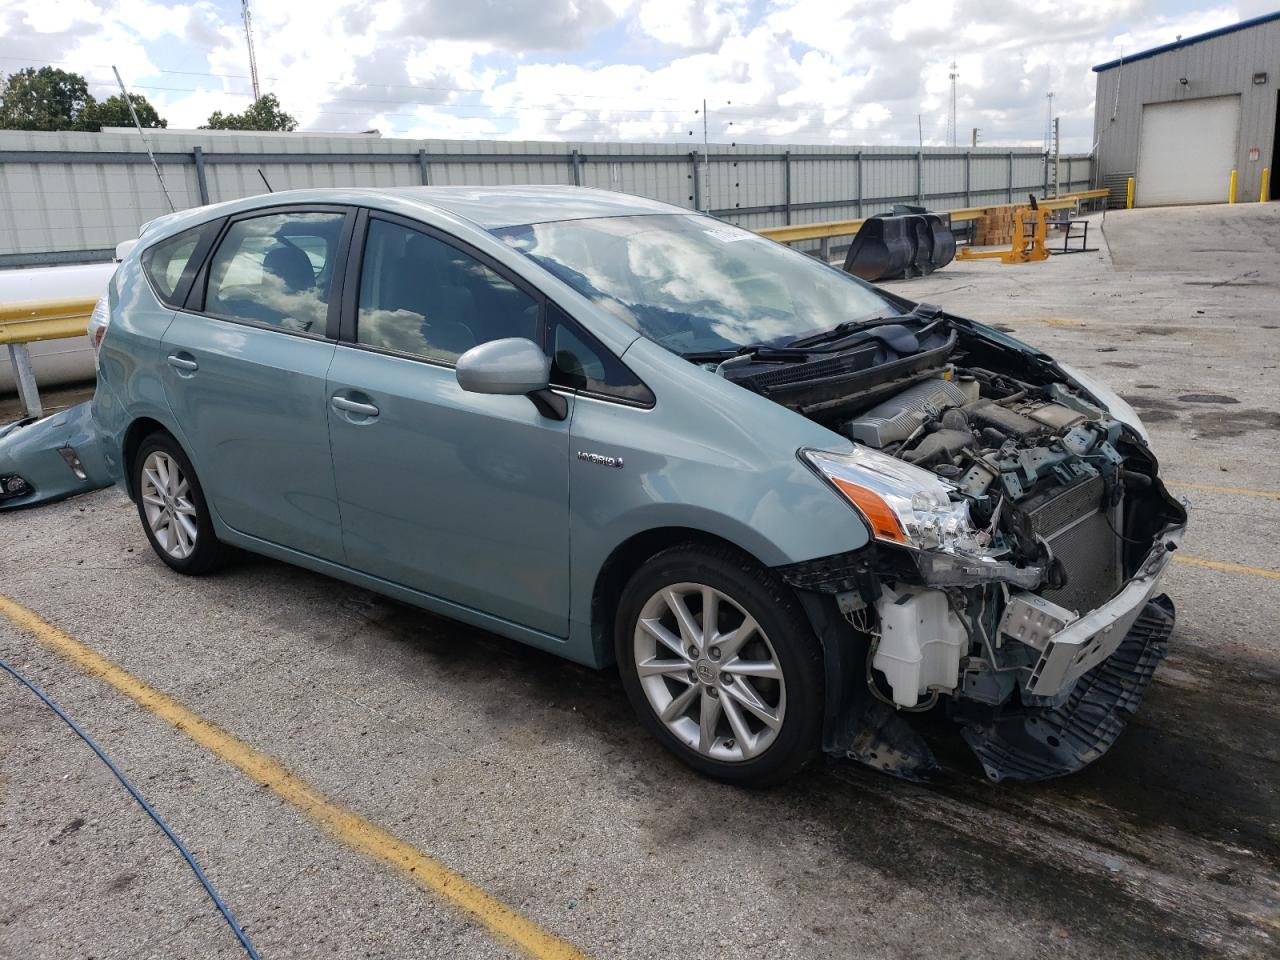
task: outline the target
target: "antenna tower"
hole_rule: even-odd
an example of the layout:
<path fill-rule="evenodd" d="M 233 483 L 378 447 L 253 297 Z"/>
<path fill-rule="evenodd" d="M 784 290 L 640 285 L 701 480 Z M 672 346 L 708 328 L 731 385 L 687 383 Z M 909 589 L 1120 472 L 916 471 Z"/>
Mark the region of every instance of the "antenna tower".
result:
<path fill-rule="evenodd" d="M 253 41 L 250 9 L 248 0 L 242 0 L 242 16 L 247 44 L 252 88 L 255 102 L 261 97 L 255 51 Z"/>

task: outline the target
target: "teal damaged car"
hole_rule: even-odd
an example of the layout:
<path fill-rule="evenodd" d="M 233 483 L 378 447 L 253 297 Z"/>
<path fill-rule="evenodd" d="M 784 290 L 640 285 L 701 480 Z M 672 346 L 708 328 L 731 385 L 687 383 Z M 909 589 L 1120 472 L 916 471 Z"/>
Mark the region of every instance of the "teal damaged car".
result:
<path fill-rule="evenodd" d="M 1167 495 L 1141 422 L 1120 398 L 1029 346 L 936 307 L 909 302 L 749 232 L 673 206 L 604 191 L 527 187 L 296 191 L 201 208 L 152 223 L 116 272 L 105 302 L 93 404 L 56 427 L 35 423 L 0 441 L 0 472 L 26 486 L 0 510 L 113 480 L 127 490 L 157 556 L 180 574 L 208 573 L 238 547 L 303 566 L 620 675 L 641 723 L 687 764 L 726 781 L 761 785 L 790 777 L 825 750 L 909 778 L 936 776 L 939 767 L 911 717 L 926 710 L 952 720 L 992 780 L 1036 780 L 1075 771 L 1105 753 L 1139 703 L 1174 628 L 1173 606 L 1158 586 L 1187 521 L 1184 506 Z"/>

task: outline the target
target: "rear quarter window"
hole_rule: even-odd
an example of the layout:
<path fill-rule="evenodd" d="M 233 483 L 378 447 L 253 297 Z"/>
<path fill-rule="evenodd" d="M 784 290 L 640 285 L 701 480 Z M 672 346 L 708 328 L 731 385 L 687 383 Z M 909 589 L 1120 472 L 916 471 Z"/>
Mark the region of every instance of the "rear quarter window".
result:
<path fill-rule="evenodd" d="M 221 223 L 213 221 L 180 233 L 152 245 L 142 255 L 142 266 L 160 300 L 170 307 L 180 308 L 203 258 Z"/>

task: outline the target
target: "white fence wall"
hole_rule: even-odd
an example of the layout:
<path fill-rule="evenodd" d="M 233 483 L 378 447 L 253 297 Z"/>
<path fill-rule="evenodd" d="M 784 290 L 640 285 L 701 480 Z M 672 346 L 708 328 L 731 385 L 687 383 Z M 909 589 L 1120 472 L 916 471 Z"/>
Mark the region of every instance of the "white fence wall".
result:
<path fill-rule="evenodd" d="M 407 140 L 360 136 L 225 133 L 212 131 L 152 131 L 147 133 L 174 204 L 179 209 L 266 192 L 263 176 L 275 190 L 317 186 L 382 186 L 556 183 L 613 189 L 710 212 L 748 228 L 857 218 L 890 210 L 895 203 L 921 203 L 938 210 L 1006 202 L 1051 189 L 1054 171 L 1042 153 L 1027 150 L 876 147 L 771 146 L 716 144 L 690 151 L 682 144 Z M 135 132 L 55 133 L 0 131 L 0 267 L 103 260 L 120 240 L 136 236 L 139 226 L 169 209 L 139 137 Z M 1058 181 L 1062 192 L 1089 187 L 1091 169 L 1089 157 L 1061 157 Z"/>

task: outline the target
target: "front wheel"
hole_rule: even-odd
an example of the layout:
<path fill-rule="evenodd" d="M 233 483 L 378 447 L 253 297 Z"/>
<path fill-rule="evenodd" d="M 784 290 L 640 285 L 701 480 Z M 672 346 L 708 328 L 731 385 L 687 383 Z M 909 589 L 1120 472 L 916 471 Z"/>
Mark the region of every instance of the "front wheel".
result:
<path fill-rule="evenodd" d="M 621 595 L 615 630 L 616 652 L 624 687 L 641 720 L 654 736 L 693 768 L 718 779 L 746 785 L 765 785 L 785 780 L 803 768 L 819 751 L 824 700 L 821 646 L 790 590 L 768 571 L 732 549 L 689 545 L 671 548 L 656 555 L 632 577 Z"/>

